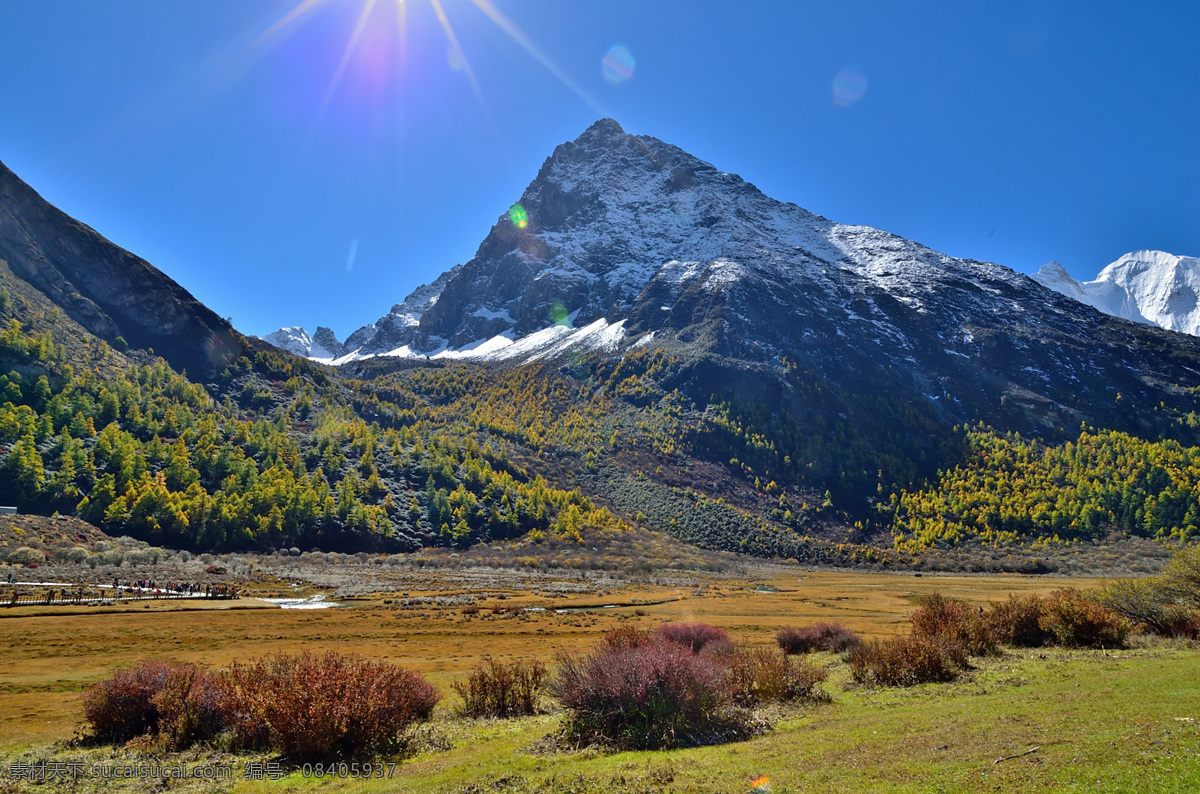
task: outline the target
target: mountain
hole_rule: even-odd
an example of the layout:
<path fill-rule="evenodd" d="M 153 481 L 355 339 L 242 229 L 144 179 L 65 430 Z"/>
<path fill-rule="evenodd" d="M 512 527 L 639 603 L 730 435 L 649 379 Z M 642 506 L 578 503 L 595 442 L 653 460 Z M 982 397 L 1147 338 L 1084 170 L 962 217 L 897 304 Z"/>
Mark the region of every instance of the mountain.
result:
<path fill-rule="evenodd" d="M 1002 265 L 950 257 L 899 236 L 870 227 L 839 224 L 796 206 L 769 198 L 752 185 L 655 138 L 628 134 L 607 118 L 556 149 L 515 204 L 495 222 L 474 257 L 416 292 L 379 321 L 350 335 L 346 361 L 374 356 L 531 361 L 591 350 L 617 354 L 645 346 L 667 350 L 699 362 L 677 384 L 699 400 L 719 393 L 772 401 L 793 416 L 813 416 L 812 407 L 781 383 L 779 373 L 790 366 L 829 382 L 844 399 L 835 413 L 845 416 L 853 395 L 884 392 L 942 421 L 985 421 L 1002 427 L 1040 432 L 1090 422 L 1133 429 L 1151 420 L 1130 405 L 1182 404 L 1176 384 L 1193 382 L 1200 344 L 1106 318 Z"/>
<path fill-rule="evenodd" d="M 311 338 L 303 327 L 284 328 L 260 338 L 278 348 L 285 350 L 299 356 L 324 361 L 329 361 L 344 356 L 348 352 L 343 343 L 339 342 L 331 329 L 319 325 Z"/>
<path fill-rule="evenodd" d="M 269 342 L 238 337 L 164 275 L 53 209 L 12 177 L 0 209 L 0 499 L 43 514 L 73 512 L 109 532 L 198 550 L 296 548 L 399 551 L 507 538 L 547 549 L 592 548 L 599 536 L 623 545 L 631 530 L 660 531 L 697 546 L 834 564 L 908 565 L 906 555 L 970 544 L 987 559 L 958 560 L 977 570 L 1044 570 L 1047 543 L 1129 536 L 1189 539 L 1200 535 L 1196 445 L 1200 445 L 1200 339 L 1104 314 L 999 264 L 953 258 L 876 228 L 841 224 L 766 196 L 747 183 L 652 137 L 629 135 L 609 119 L 556 149 L 518 200 L 497 221 L 475 255 L 350 336 L 348 352 L 329 330 L 284 329 Z M 151 343 L 190 374 L 186 379 L 138 347 Z M 313 365 L 286 350 L 340 364 Z"/>
<path fill-rule="evenodd" d="M 1200 335 L 1200 259 L 1175 255 L 1160 251 L 1138 251 L 1126 254 L 1103 269 L 1095 280 L 1081 283 L 1075 280 L 1055 261 L 1044 266 L 1032 277 L 1045 286 L 1116 317 L 1194 335 Z"/>
<path fill-rule="evenodd" d="M 397 349 L 411 341 L 414 330 L 418 327 L 422 317 L 438 300 L 448 282 L 458 275 L 462 266 L 455 266 L 441 275 L 433 283 L 420 286 L 400 303 L 393 306 L 389 313 L 374 323 L 364 326 L 351 333 L 345 344 L 347 352 L 356 351 L 362 356 L 384 353 Z"/>
<path fill-rule="evenodd" d="M 229 324 L 154 266 L 103 238 L 94 230 L 59 211 L 0 162 L 0 258 L 12 275 L 43 295 L 85 329 L 117 347 L 152 348 L 177 367 L 202 377 L 221 370 L 238 355 L 242 343 Z"/>

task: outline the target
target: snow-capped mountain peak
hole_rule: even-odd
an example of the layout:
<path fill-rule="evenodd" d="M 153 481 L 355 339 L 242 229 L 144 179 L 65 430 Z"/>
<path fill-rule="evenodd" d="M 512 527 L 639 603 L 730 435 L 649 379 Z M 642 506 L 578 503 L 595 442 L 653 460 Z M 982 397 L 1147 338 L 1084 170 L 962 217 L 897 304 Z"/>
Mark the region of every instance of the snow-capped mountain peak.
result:
<path fill-rule="evenodd" d="M 316 331 L 311 337 L 303 327 L 295 326 L 280 329 L 261 338 L 275 346 L 303 357 L 329 361 L 342 357 L 348 352 L 343 344 L 337 340 L 333 330 L 323 326 L 318 326 Z"/>
<path fill-rule="evenodd" d="M 311 354 L 312 339 L 305 329 L 299 326 L 285 327 L 260 338 L 281 349 L 289 351 L 296 355 L 307 357 Z"/>
<path fill-rule="evenodd" d="M 1042 266 L 1037 273 L 1032 276 L 1034 280 L 1046 287 L 1078 300 L 1087 303 L 1086 294 L 1078 281 L 1073 278 L 1060 263 L 1055 260 Z"/>
<path fill-rule="evenodd" d="M 1126 254 L 1104 268 L 1094 281 L 1081 282 L 1074 280 L 1056 261 L 1044 266 L 1033 278 L 1045 286 L 1109 314 L 1127 319 L 1193 335 L 1200 335 L 1200 259 L 1156 251 L 1143 250 Z"/>

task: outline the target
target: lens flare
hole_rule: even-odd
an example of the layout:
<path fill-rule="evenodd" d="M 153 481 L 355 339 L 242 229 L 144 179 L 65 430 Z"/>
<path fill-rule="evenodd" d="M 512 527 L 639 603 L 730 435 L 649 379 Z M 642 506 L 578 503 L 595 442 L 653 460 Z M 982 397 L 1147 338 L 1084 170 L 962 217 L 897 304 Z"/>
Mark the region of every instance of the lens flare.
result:
<path fill-rule="evenodd" d="M 355 237 L 351 242 L 345 267 L 347 273 L 351 272 L 355 262 L 358 246 L 358 241 Z"/>
<path fill-rule="evenodd" d="M 770 780 L 768 776 L 762 776 L 751 781 L 752 792 L 756 794 L 765 794 L 771 791 Z"/>
<path fill-rule="evenodd" d="M 853 67 L 847 67 L 839 71 L 833 81 L 831 86 L 834 104 L 840 107 L 848 107 L 862 99 L 866 91 L 868 83 L 868 77 L 860 70 Z"/>
<path fill-rule="evenodd" d="M 528 219 L 527 214 L 523 206 L 519 203 L 516 203 L 510 207 L 510 209 L 508 213 L 510 220 L 517 228 L 522 229 L 526 228 L 528 224 Z"/>
<path fill-rule="evenodd" d="M 611 84 L 616 85 L 624 82 L 633 76 L 636 64 L 636 60 L 626 46 L 617 44 L 611 47 L 602 60 L 602 72 L 605 80 Z"/>
<path fill-rule="evenodd" d="M 241 354 L 241 345 L 234 334 L 223 330 L 219 330 L 210 334 L 206 339 L 204 345 L 204 354 L 210 366 L 216 369 L 224 368 L 233 362 Z"/>
<path fill-rule="evenodd" d="M 553 324 L 559 326 L 570 327 L 570 320 L 568 311 L 564 302 L 560 300 L 556 300 L 551 307 L 550 312 L 550 319 Z"/>

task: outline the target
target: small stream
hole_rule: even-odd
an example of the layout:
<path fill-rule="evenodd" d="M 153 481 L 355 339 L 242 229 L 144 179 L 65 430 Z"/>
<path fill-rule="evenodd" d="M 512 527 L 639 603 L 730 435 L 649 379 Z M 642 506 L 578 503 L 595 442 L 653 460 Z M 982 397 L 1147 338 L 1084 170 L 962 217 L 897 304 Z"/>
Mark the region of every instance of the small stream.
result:
<path fill-rule="evenodd" d="M 319 594 L 306 598 L 264 598 L 263 600 L 279 605 L 282 609 L 320 609 L 331 608 L 341 606 L 339 602 L 326 601 L 324 595 Z"/>

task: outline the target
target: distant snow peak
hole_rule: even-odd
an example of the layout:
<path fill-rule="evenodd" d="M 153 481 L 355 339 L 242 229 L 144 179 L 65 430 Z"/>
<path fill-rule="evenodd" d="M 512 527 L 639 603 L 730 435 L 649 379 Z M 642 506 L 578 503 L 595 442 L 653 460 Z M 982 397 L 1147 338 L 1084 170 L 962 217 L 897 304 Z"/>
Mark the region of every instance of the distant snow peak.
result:
<path fill-rule="evenodd" d="M 284 328 L 260 338 L 277 347 L 306 358 L 328 362 L 344 355 L 348 352 L 331 329 L 320 325 L 311 337 L 302 326 Z"/>
<path fill-rule="evenodd" d="M 413 342 L 414 333 L 425 313 L 437 303 L 445 287 L 462 270 L 462 265 L 458 265 L 441 274 L 433 283 L 418 286 L 400 303 L 394 305 L 388 314 L 373 323 L 361 327 L 348 336 L 345 344 L 346 354 L 357 350 L 359 358 L 382 354 Z"/>
<path fill-rule="evenodd" d="M 276 347 L 300 356 L 306 357 L 310 355 L 312 344 L 312 339 L 303 327 L 296 326 L 282 328 L 278 330 L 260 338 Z"/>
<path fill-rule="evenodd" d="M 1143 250 L 1126 254 L 1104 268 L 1094 281 L 1077 282 L 1055 261 L 1044 266 L 1032 277 L 1044 286 L 1080 301 L 1108 314 L 1193 335 L 1200 335 L 1200 259 L 1156 251 Z"/>

